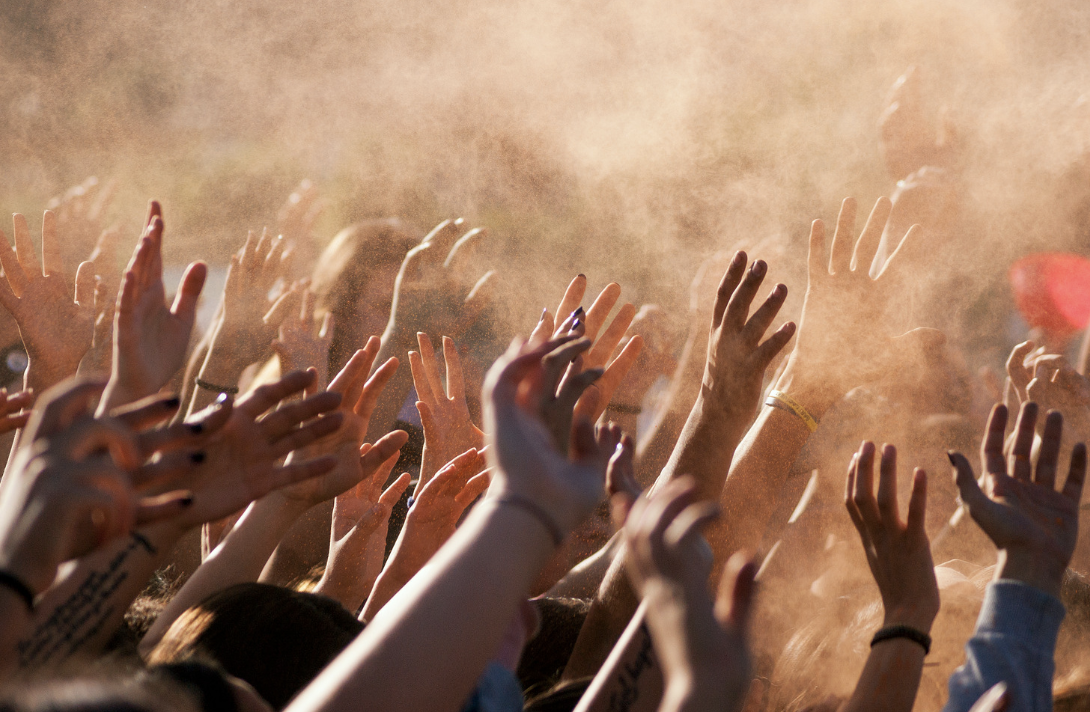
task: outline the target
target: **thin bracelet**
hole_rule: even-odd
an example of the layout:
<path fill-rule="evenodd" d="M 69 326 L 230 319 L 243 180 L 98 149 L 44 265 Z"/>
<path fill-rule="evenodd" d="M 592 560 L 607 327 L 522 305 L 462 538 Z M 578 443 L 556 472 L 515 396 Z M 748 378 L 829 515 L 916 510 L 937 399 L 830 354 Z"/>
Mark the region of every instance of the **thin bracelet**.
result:
<path fill-rule="evenodd" d="M 784 392 L 777 390 L 771 390 L 765 401 L 765 405 L 787 410 L 797 416 L 806 426 L 811 433 L 817 430 L 818 424 L 817 420 L 799 403 Z"/>
<path fill-rule="evenodd" d="M 882 628 L 876 632 L 870 644 L 872 648 L 877 644 L 884 641 L 899 638 L 904 638 L 912 641 L 923 647 L 926 656 L 930 651 L 932 640 L 928 634 L 911 627 L 903 625 L 895 625 Z"/>
<path fill-rule="evenodd" d="M 34 612 L 34 594 L 28 585 L 23 582 L 20 578 L 9 572 L 0 570 L 0 585 L 7 588 L 18 595 L 25 603 L 30 614 Z"/>
<path fill-rule="evenodd" d="M 564 541 L 565 537 L 563 531 L 548 512 L 528 498 L 515 494 L 508 494 L 492 500 L 497 505 L 508 505 L 522 509 L 535 517 L 545 528 L 556 547 L 560 547 Z"/>
<path fill-rule="evenodd" d="M 239 394 L 239 388 L 236 386 L 221 386 L 205 381 L 198 376 L 195 380 L 196 385 L 201 388 L 207 390 L 222 393 L 235 394 Z"/>
<path fill-rule="evenodd" d="M 619 414 L 630 415 L 638 415 L 642 413 L 642 407 L 638 405 L 629 405 L 610 403 L 607 407 L 607 409 Z"/>

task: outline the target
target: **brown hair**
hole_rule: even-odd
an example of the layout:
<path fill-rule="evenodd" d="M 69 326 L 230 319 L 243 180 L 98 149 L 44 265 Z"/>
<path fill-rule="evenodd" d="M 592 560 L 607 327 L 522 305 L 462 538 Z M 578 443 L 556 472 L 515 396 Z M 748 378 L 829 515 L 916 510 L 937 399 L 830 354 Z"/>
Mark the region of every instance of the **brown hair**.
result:
<path fill-rule="evenodd" d="M 407 252 L 419 243 L 423 236 L 396 218 L 386 218 L 359 222 L 343 229 L 335 236 L 318 259 L 311 278 L 311 289 L 315 291 L 317 311 L 323 314 L 328 312 L 334 315 L 334 335 L 330 351 L 330 370 L 346 361 L 356 344 L 345 344 L 337 337 L 342 325 L 350 323 L 353 318 L 359 289 L 369 281 L 371 271 L 382 266 L 400 266 Z"/>
<path fill-rule="evenodd" d="M 150 654 L 148 662 L 153 664 L 205 659 L 216 663 L 229 673 L 249 683 L 274 708 L 281 709 L 354 639 L 364 626 L 354 616 L 334 600 L 322 596 L 259 583 L 242 583 L 218 592 L 179 616 Z"/>

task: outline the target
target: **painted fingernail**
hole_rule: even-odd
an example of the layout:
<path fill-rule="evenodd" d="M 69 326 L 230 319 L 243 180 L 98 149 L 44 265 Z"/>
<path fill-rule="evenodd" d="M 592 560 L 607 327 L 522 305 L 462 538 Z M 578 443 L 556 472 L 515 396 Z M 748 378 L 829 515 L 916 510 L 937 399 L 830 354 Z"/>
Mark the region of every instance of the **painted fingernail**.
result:
<path fill-rule="evenodd" d="M 181 498 L 180 503 L 183 507 L 188 507 L 192 505 L 194 501 L 194 497 L 191 493 Z"/>
<path fill-rule="evenodd" d="M 204 429 L 203 424 L 199 423 L 186 424 L 188 428 L 193 434 L 198 435 L 202 433 Z"/>
<path fill-rule="evenodd" d="M 206 458 L 205 452 L 200 451 L 192 453 L 189 457 L 194 464 L 200 464 L 204 462 Z"/>
<path fill-rule="evenodd" d="M 576 319 L 573 323 L 571 329 L 573 331 L 579 329 L 582 324 L 582 322 L 578 319 Z"/>
<path fill-rule="evenodd" d="M 956 462 L 954 454 L 952 451 L 948 451 L 947 454 L 949 460 L 951 464 L 951 465 L 956 467 Z"/>
<path fill-rule="evenodd" d="M 180 398 L 176 396 L 168 399 L 163 402 L 163 407 L 170 409 L 176 408 L 180 406 Z"/>

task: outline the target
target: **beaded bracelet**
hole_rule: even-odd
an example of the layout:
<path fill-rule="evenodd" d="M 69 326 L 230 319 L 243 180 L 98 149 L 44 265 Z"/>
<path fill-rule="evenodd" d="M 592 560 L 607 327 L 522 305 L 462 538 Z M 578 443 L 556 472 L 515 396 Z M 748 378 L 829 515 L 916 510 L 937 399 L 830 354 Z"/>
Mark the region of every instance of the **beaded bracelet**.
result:
<path fill-rule="evenodd" d="M 198 377 L 195 380 L 196 385 L 201 388 L 207 390 L 221 393 L 238 394 L 240 389 L 236 386 L 222 386 L 213 384 Z"/>

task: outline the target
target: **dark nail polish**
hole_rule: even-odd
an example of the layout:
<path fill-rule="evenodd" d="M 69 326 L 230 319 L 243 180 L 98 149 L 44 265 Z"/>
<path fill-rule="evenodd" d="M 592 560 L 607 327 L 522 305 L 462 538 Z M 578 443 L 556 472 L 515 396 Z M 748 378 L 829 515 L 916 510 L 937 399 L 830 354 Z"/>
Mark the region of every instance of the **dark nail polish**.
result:
<path fill-rule="evenodd" d="M 171 409 L 176 408 L 180 406 L 180 398 L 175 396 L 170 398 L 163 402 L 164 407 Z"/>
<path fill-rule="evenodd" d="M 206 458 L 205 452 L 200 451 L 190 454 L 190 460 L 195 464 L 200 464 L 204 462 Z"/>
<path fill-rule="evenodd" d="M 186 425 L 193 434 L 198 435 L 202 433 L 204 429 L 203 424 L 199 423 L 192 423 Z"/>
<path fill-rule="evenodd" d="M 577 330 L 582 324 L 582 322 L 578 319 L 576 319 L 573 323 L 571 329 L 573 331 Z"/>
<path fill-rule="evenodd" d="M 194 495 L 190 494 L 183 497 L 180 502 L 183 507 L 188 507 L 192 505 L 194 501 Z"/>
<path fill-rule="evenodd" d="M 578 317 L 583 315 L 584 311 L 582 307 L 580 305 L 573 313 L 574 316 Z"/>
<path fill-rule="evenodd" d="M 956 467 L 956 461 L 953 452 L 949 451 L 948 451 L 947 455 L 951 465 Z"/>

